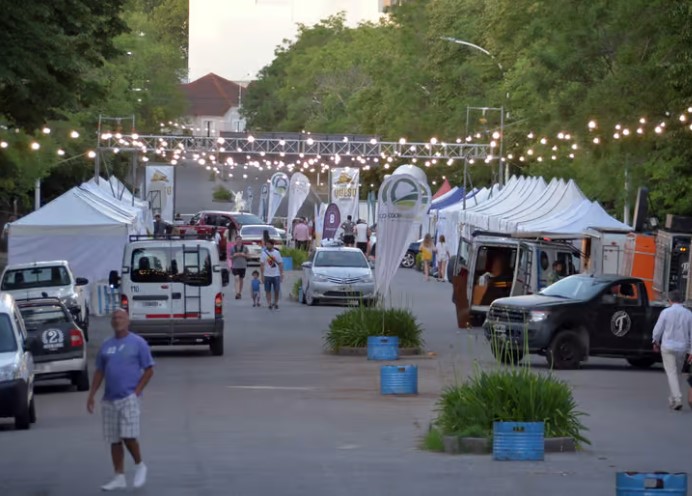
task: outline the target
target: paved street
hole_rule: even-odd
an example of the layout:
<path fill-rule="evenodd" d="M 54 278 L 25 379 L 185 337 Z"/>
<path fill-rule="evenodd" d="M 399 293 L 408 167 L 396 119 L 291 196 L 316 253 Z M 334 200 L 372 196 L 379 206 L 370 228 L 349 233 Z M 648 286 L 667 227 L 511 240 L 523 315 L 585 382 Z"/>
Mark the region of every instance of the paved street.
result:
<path fill-rule="evenodd" d="M 395 279 L 393 301 L 411 306 L 425 329 L 426 348 L 439 354 L 433 358 L 403 359 L 419 366 L 419 396 L 410 398 L 381 397 L 378 392 L 378 365 L 359 357 L 334 357 L 323 353 L 322 337 L 330 319 L 343 308 L 330 306 L 308 307 L 285 300 L 279 312 L 253 308 L 248 300 L 226 299 L 226 355 L 212 358 L 207 348 L 155 349 L 156 372 L 143 400 L 143 448 L 150 475 L 148 486 L 139 493 L 155 495 L 276 495 L 287 496 L 467 494 L 471 495 L 614 494 L 616 470 L 682 471 L 691 469 L 692 415 L 688 408 L 679 414 L 667 410 L 665 378 L 660 368 L 649 371 L 632 370 L 623 360 L 593 360 L 581 370 L 558 374 L 573 385 L 580 408 L 591 415 L 586 420 L 593 445 L 579 454 L 548 454 L 544 463 L 493 462 L 489 456 L 453 456 L 420 451 L 417 445 L 434 414 L 434 404 L 441 388 L 472 370 L 476 359 L 483 366 L 493 366 L 488 348 L 477 331 L 457 331 L 448 283 L 424 282 L 418 272 L 401 269 Z M 51 385 L 38 389 L 37 404 L 38 423 L 28 432 L 15 432 L 10 423 L 0 424 L 0 496 L 72 496 L 96 494 L 111 475 L 109 453 L 101 438 L 100 419 L 85 412 L 86 394 Z M 106 319 L 95 319 L 91 350 L 110 332 Z M 545 369 L 544 359 L 534 358 L 536 369 Z"/>

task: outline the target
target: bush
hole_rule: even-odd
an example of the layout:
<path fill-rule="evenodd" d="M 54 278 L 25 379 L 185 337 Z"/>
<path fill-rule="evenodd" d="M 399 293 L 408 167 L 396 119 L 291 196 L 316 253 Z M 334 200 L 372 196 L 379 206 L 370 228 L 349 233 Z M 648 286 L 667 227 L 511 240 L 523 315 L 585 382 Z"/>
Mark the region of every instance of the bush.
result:
<path fill-rule="evenodd" d="M 301 289 L 302 285 L 302 277 L 294 282 L 291 292 L 292 293 L 290 294 L 296 298 L 298 298 L 300 289 Z"/>
<path fill-rule="evenodd" d="M 232 192 L 223 186 L 219 185 L 213 190 L 213 200 L 218 201 L 232 201 L 234 197 Z"/>
<path fill-rule="evenodd" d="M 294 270 L 300 270 L 302 264 L 308 260 L 308 251 L 283 246 L 279 249 L 282 257 L 291 257 L 293 261 L 293 266 Z"/>
<path fill-rule="evenodd" d="M 422 441 L 422 448 L 429 451 L 438 452 L 445 452 L 443 436 L 439 430 L 433 428 L 428 431 L 424 437 Z"/>
<path fill-rule="evenodd" d="M 470 431 L 477 435 L 481 433 L 488 438 L 492 437 L 493 421 L 545 422 L 545 437 L 571 437 L 578 443 L 591 444 L 581 433 L 587 429 L 580 420 L 585 414 L 576 410 L 576 405 L 569 385 L 551 375 L 538 374 L 525 367 L 512 367 L 489 371 L 478 371 L 462 385 L 449 388 L 444 392 L 438 403 L 439 413 L 436 424 L 445 435 L 467 435 Z"/>
<path fill-rule="evenodd" d="M 327 347 L 334 352 L 338 351 L 341 347 L 367 347 L 367 337 L 374 336 L 395 336 L 399 338 L 399 345 L 403 348 L 419 348 L 423 346 L 422 329 L 414 316 L 409 310 L 391 308 L 387 309 L 378 307 L 370 308 L 361 306 L 347 310 L 337 316 L 331 321 L 328 332 L 325 338 Z"/>

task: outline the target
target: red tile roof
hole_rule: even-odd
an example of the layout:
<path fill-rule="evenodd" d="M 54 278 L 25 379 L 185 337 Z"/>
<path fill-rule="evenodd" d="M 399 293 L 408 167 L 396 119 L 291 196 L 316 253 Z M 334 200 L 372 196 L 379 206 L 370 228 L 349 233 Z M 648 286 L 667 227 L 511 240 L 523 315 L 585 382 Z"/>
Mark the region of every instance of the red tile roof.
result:
<path fill-rule="evenodd" d="M 246 89 L 232 81 L 231 81 L 212 73 L 210 73 L 188 84 L 183 84 L 181 87 L 188 101 L 188 114 L 194 116 L 201 116 L 205 115 L 214 116 L 224 116 L 230 108 L 239 106 L 240 96 Z"/>

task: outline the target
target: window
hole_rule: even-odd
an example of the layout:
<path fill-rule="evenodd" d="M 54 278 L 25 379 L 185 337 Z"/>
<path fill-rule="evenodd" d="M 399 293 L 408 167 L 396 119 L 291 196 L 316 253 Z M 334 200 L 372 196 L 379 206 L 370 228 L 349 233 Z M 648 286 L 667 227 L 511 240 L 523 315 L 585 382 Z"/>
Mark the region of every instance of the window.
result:
<path fill-rule="evenodd" d="M 559 281 L 540 292 L 541 295 L 580 300 L 587 300 L 597 295 L 607 284 L 590 277 L 576 276 L 572 276 Z"/>
<path fill-rule="evenodd" d="M 246 226 L 241 228 L 240 234 L 244 237 L 257 237 L 262 238 L 265 230 L 268 231 L 270 238 L 280 238 L 278 231 L 274 227 L 270 226 Z"/>
<path fill-rule="evenodd" d="M 8 314 L 0 314 L 0 353 L 9 352 L 17 351 L 17 344 L 14 331 Z"/>
<path fill-rule="evenodd" d="M 640 293 L 636 284 L 631 282 L 613 285 L 610 289 L 610 293 L 616 297 L 617 304 L 624 306 L 640 306 Z"/>
<path fill-rule="evenodd" d="M 368 268 L 369 266 L 362 252 L 348 251 L 319 251 L 316 255 L 313 265 L 315 267 L 339 267 Z"/>
<path fill-rule="evenodd" d="M 71 283 L 69 274 L 64 266 L 53 266 L 51 267 L 39 267 L 7 271 L 2 282 L 2 290 L 6 290 L 10 291 L 15 290 L 37 288 L 66 286 Z"/>
<path fill-rule="evenodd" d="M 251 224 L 264 224 L 264 222 L 257 216 L 253 214 L 247 213 L 241 213 L 233 215 L 234 221 L 241 226 Z"/>
<path fill-rule="evenodd" d="M 211 255 L 208 249 L 194 246 L 187 246 L 184 251 L 182 245 L 172 247 L 138 248 L 133 251 L 132 255 L 131 276 L 132 282 L 143 283 L 154 283 L 177 282 L 195 286 L 207 286 L 211 284 L 212 280 Z"/>
<path fill-rule="evenodd" d="M 21 315 L 26 325 L 30 328 L 36 324 L 48 324 L 69 323 L 70 321 L 68 316 L 60 305 L 29 305 L 20 308 Z"/>
<path fill-rule="evenodd" d="M 192 217 L 191 216 L 190 222 L 189 220 L 190 225 L 195 225 L 199 223 L 201 217 L 200 213 L 196 214 Z"/>

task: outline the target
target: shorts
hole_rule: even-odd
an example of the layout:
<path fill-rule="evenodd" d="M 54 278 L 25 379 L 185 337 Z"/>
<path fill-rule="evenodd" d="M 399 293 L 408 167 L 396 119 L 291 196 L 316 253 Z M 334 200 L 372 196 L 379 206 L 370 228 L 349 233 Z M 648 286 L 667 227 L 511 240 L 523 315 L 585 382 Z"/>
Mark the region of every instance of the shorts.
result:
<path fill-rule="evenodd" d="M 135 394 L 116 400 L 102 400 L 103 433 L 105 441 L 110 444 L 117 444 L 123 439 L 131 439 L 140 437 L 140 407 L 139 398 Z"/>
<path fill-rule="evenodd" d="M 265 291 L 269 293 L 272 289 L 272 286 L 277 293 L 280 289 L 280 276 L 276 276 L 270 277 L 265 276 L 264 279 L 264 283 Z"/>
<path fill-rule="evenodd" d="M 246 274 L 246 269 L 244 268 L 233 268 L 231 269 L 233 276 L 237 276 L 241 279 L 244 279 Z"/>
<path fill-rule="evenodd" d="M 356 244 L 357 248 L 358 248 L 365 254 L 367 251 L 368 242 L 359 242 L 357 243 Z"/>
<path fill-rule="evenodd" d="M 355 241 L 355 235 L 351 234 L 345 234 L 343 238 L 344 243 L 349 245 L 353 245 Z"/>

